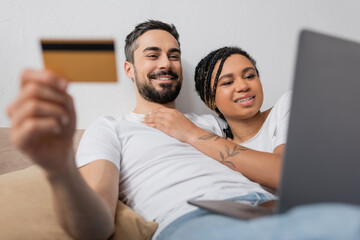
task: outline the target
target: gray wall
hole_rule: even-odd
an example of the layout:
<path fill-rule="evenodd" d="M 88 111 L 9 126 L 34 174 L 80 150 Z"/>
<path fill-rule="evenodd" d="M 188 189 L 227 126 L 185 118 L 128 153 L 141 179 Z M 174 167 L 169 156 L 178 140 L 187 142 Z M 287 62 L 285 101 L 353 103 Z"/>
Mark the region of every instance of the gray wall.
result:
<path fill-rule="evenodd" d="M 245 49 L 257 60 L 265 93 L 264 109 L 269 107 L 286 91 L 291 88 L 298 33 L 303 28 L 307 28 L 360 41 L 360 0 L 314 0 L 310 1 L 298 0 L 182 0 L 175 1 L 163 0 L 126 1 L 122 0 L 30 0 L 0 0 L 0 127 L 8 127 L 10 123 L 5 113 L 7 105 L 14 100 L 18 92 L 20 71 L 25 68 L 42 68 L 42 61 L 39 43 L 41 37 L 64 38 L 114 38 L 116 42 L 119 82 L 115 84 L 71 84 L 69 91 L 74 96 L 78 117 L 78 128 L 85 128 L 100 115 L 109 115 L 118 116 L 132 110 L 135 105 L 135 95 L 131 81 L 125 77 L 123 69 L 124 56 L 123 51 L 125 37 L 137 23 L 149 19 L 156 19 L 175 24 L 180 34 L 185 82 L 176 106 L 183 112 L 210 113 L 195 93 L 192 81 L 195 66 L 200 59 L 213 49 L 227 45 L 237 45 Z"/>

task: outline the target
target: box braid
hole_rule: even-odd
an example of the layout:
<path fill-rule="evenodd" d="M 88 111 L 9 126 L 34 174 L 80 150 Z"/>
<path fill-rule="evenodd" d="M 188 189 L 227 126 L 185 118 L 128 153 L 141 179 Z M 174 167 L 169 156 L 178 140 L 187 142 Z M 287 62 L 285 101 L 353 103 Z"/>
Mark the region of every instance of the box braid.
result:
<path fill-rule="evenodd" d="M 235 54 L 239 54 L 247 58 L 251 61 L 255 68 L 257 75 L 259 76 L 258 68 L 257 70 L 256 65 L 256 61 L 245 51 L 240 48 L 236 47 L 225 47 L 217 49 L 211 52 L 198 63 L 195 70 L 195 78 L 194 76 L 196 90 L 202 100 L 207 106 L 218 114 L 220 118 L 226 120 L 223 115 L 215 105 L 215 98 L 218 80 L 223 67 L 224 62 L 230 55 Z M 216 73 L 214 81 L 213 87 L 211 87 L 211 79 L 213 71 L 215 66 L 218 61 L 220 61 L 219 67 Z M 229 126 L 224 131 L 227 138 L 233 139 L 233 135 L 231 130 Z"/>

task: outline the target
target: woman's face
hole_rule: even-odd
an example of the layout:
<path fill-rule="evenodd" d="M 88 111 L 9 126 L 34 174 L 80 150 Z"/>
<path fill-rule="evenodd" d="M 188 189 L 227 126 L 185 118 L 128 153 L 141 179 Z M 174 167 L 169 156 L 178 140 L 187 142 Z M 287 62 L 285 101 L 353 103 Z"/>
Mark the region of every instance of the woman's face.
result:
<path fill-rule="evenodd" d="M 228 121 L 233 118 L 238 119 L 247 119 L 252 117 L 259 112 L 263 102 L 263 92 L 261 83 L 254 66 L 249 59 L 239 54 L 232 54 L 225 61 L 218 80 L 215 101 L 215 105 Z M 216 74 L 220 64 L 220 59 L 215 66 L 212 76 L 211 86 L 213 86 Z"/>

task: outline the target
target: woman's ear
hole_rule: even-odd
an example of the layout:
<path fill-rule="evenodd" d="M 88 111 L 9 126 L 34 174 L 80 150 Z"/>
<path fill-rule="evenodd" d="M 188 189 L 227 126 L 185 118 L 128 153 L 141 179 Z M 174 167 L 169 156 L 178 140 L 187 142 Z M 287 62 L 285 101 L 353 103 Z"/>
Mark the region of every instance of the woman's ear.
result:
<path fill-rule="evenodd" d="M 212 105 L 212 109 L 216 111 L 219 111 L 216 105 L 215 100 Z"/>
<path fill-rule="evenodd" d="M 135 76 L 134 71 L 134 67 L 132 63 L 127 61 L 125 61 L 124 64 L 124 70 L 127 77 L 133 80 L 134 80 Z"/>

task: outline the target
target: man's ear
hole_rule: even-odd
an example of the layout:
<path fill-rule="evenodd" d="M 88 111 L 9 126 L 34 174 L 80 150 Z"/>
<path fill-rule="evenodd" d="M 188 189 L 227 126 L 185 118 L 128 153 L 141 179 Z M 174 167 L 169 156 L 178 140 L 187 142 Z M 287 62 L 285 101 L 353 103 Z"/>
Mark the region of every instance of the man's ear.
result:
<path fill-rule="evenodd" d="M 124 70 L 127 77 L 133 80 L 135 77 L 134 71 L 134 67 L 133 64 L 127 61 L 125 61 L 124 64 Z"/>

